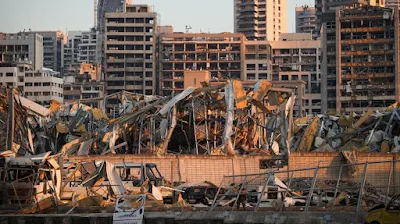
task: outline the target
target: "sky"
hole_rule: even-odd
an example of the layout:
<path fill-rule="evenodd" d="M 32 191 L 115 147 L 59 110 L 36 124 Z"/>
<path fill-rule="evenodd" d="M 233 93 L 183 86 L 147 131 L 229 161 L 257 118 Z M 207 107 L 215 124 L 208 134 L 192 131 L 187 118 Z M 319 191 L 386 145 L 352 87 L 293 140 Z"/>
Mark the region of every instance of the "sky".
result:
<path fill-rule="evenodd" d="M 61 30 L 65 32 L 75 30 L 87 30 L 94 26 L 94 0 L 0 0 L 0 32 L 17 32 L 30 29 L 35 31 L 48 30 Z M 133 0 L 134 3 L 151 5 L 155 11 L 159 14 L 159 25 L 173 25 L 175 30 L 179 32 L 184 32 L 186 24 L 192 28 L 191 32 L 233 32 L 233 0 Z M 287 0 L 288 9 L 288 31 L 293 33 L 295 22 L 294 15 L 296 6 L 300 6 L 306 4 L 313 5 L 314 0 Z"/>

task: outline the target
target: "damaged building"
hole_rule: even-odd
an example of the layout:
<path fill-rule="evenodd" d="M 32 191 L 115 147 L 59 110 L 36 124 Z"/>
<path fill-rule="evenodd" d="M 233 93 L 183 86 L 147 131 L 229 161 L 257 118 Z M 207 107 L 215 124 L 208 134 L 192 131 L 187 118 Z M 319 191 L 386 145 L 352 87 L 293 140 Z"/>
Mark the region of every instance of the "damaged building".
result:
<path fill-rule="evenodd" d="M 322 98 L 322 102 L 323 112 L 331 111 L 344 112 L 350 112 L 354 111 L 358 112 L 367 111 L 368 108 L 381 109 L 386 107 L 398 101 L 398 91 L 395 82 L 398 78 L 398 23 L 398 11 L 391 8 L 386 8 L 361 4 L 356 7 L 349 7 L 343 9 L 339 7 L 335 11 L 323 14 L 322 32 L 321 36 L 323 41 L 322 48 L 323 55 L 322 60 L 322 69 L 325 74 L 322 81 L 323 89 L 326 89 L 327 97 Z"/>
<path fill-rule="evenodd" d="M 119 92 L 123 90 L 146 95 L 151 95 L 155 94 L 156 79 L 155 74 L 156 64 L 155 49 L 155 37 L 157 16 L 148 5 L 125 5 L 124 11 L 120 12 L 107 12 L 105 15 L 105 42 L 104 47 L 105 57 L 104 70 L 106 86 L 105 87 L 106 94 L 111 94 Z M 115 106 L 118 106 L 117 102 L 110 101 L 106 106 L 109 111 Z"/>

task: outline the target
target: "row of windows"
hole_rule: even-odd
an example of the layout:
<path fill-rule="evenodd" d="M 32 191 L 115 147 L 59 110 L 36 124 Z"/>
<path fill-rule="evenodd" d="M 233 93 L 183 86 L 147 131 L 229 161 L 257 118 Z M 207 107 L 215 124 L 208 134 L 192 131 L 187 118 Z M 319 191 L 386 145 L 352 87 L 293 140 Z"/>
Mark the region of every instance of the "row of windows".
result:
<path fill-rule="evenodd" d="M 52 86 L 60 88 L 64 87 L 62 86 L 64 85 L 50 82 L 42 82 L 44 83 L 38 82 L 33 82 L 35 83 L 30 82 L 26 82 L 25 85 L 26 86 Z"/>
<path fill-rule="evenodd" d="M 62 93 L 52 92 L 25 92 L 25 95 L 28 96 L 54 96 L 63 97 L 63 94 Z"/>

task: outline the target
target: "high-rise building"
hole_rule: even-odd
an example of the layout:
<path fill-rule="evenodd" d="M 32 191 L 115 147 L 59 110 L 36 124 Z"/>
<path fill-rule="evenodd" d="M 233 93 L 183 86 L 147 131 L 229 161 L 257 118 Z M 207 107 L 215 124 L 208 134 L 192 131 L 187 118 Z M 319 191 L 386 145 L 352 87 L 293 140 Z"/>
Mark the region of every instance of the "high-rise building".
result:
<path fill-rule="evenodd" d="M 366 5 L 358 7 L 346 9 L 337 9 L 335 16 L 335 22 L 328 27 L 324 24 L 323 29 L 324 43 L 322 44 L 327 49 L 327 58 L 323 67 L 327 68 L 327 75 L 324 81 L 326 85 L 323 89 L 327 88 L 327 101 L 324 105 L 326 111 L 329 110 L 340 112 L 364 112 L 370 109 L 376 110 L 384 108 L 400 100 L 399 85 L 400 87 L 399 70 L 399 11 L 392 8 L 388 8 Z"/>
<path fill-rule="evenodd" d="M 97 20 L 95 26 L 98 30 L 103 31 L 104 31 L 105 25 L 105 14 L 108 12 L 122 12 L 124 9 L 125 5 L 130 4 L 132 4 L 132 0 L 97 0 L 97 8 L 95 8 L 95 14 L 97 18 Z"/>
<path fill-rule="evenodd" d="M 316 8 L 305 5 L 305 6 L 295 8 L 296 15 L 296 33 L 312 33 L 314 38 L 315 40 L 318 36 L 316 30 L 316 22 L 315 9 Z"/>
<path fill-rule="evenodd" d="M 21 32 L 12 34 L 0 33 L 0 62 L 24 62 L 32 65 L 34 70 L 38 70 L 42 69 L 43 65 L 43 38 L 41 35 L 34 33 Z"/>
<path fill-rule="evenodd" d="M 121 12 L 106 13 L 105 40 L 104 48 L 105 56 L 105 61 L 104 65 L 105 73 L 106 90 L 107 94 L 115 93 L 124 90 L 131 92 L 149 95 L 155 94 L 155 88 L 156 82 L 155 71 L 156 67 L 155 64 L 156 24 L 157 13 L 151 11 L 149 5 L 126 5 L 125 10 Z M 112 108 L 119 105 L 112 105 L 114 101 L 106 106 Z"/>
<path fill-rule="evenodd" d="M 386 0 L 386 4 L 385 2 L 386 7 L 396 7 L 400 9 L 400 0 Z"/>
<path fill-rule="evenodd" d="M 234 0 L 234 31 L 245 34 L 246 38 L 250 40 L 269 40 L 271 41 L 279 39 L 279 34 L 287 32 L 287 9 L 286 0 Z"/>
<path fill-rule="evenodd" d="M 307 114 L 321 114 L 321 73 L 320 66 L 321 44 L 320 40 L 313 40 L 311 33 L 289 33 L 287 34 L 282 34 L 279 41 L 275 41 L 271 42 L 273 63 L 272 70 L 272 81 L 304 81 L 305 83 L 304 105 L 301 106 Z M 302 116 L 305 114 L 295 114 L 295 116 Z"/>
<path fill-rule="evenodd" d="M 96 63 L 99 64 L 103 64 L 104 62 L 104 46 L 106 19 L 106 13 L 113 12 L 122 12 L 126 9 L 126 5 L 130 5 L 132 4 L 132 0 L 97 0 L 97 7 L 95 7 L 95 13 L 94 13 L 97 19 L 95 25 L 96 30 L 98 31 L 97 34 L 97 44 Z"/>
<path fill-rule="evenodd" d="M 331 111 L 337 109 L 336 98 L 336 87 L 331 84 L 336 83 L 337 63 L 336 40 L 337 42 L 336 23 L 336 11 L 342 9 L 349 9 L 357 7 L 372 5 L 380 6 L 384 6 L 384 0 L 379 0 L 375 1 L 369 0 L 339 0 L 334 2 L 326 0 L 316 0 L 317 31 L 317 32 L 321 39 L 322 43 L 321 49 L 322 53 L 322 85 L 323 95 L 328 97 L 322 97 L 322 108 L 323 112 Z"/>
<path fill-rule="evenodd" d="M 185 71 L 209 71 L 212 80 L 225 80 L 229 78 L 239 79 L 243 79 L 244 70 L 243 69 L 243 60 L 244 56 L 243 45 L 245 38 L 243 34 L 222 33 L 218 34 L 200 33 L 174 33 L 172 34 L 164 34 L 160 36 L 160 61 L 161 65 L 159 74 L 160 92 L 161 95 L 169 95 L 173 93 L 178 93 L 183 91 L 185 86 L 184 79 Z"/>
<path fill-rule="evenodd" d="M 315 0 L 316 15 L 317 31 L 319 34 L 323 22 L 330 22 L 335 19 L 334 12 L 335 14 L 337 8 L 349 8 L 364 5 L 369 5 L 385 7 L 385 0 L 334 0 L 336 1 L 328 0 Z"/>
<path fill-rule="evenodd" d="M 65 37 L 63 32 L 61 31 L 32 31 L 32 33 L 40 34 L 43 38 L 43 67 L 49 68 L 55 71 L 61 72 L 63 68 L 63 64 L 64 40 Z"/>

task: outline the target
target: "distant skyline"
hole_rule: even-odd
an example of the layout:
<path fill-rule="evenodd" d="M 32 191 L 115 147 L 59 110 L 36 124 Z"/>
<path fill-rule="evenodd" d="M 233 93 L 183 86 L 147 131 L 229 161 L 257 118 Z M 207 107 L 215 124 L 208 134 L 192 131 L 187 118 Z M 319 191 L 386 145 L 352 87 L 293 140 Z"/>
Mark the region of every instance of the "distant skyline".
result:
<path fill-rule="evenodd" d="M 2 0 L 0 10 L 0 32 L 4 32 L 11 33 L 26 30 L 59 30 L 64 31 L 87 30 L 94 26 L 94 0 L 17 0 Z M 186 24 L 192 27 L 191 32 L 233 32 L 233 0 L 133 0 L 133 4 L 149 4 L 159 15 L 159 25 L 172 25 L 177 32 L 184 32 Z M 288 26 L 288 32 L 294 32 L 295 28 L 295 7 L 307 4 L 313 6 L 315 0 L 287 0 Z"/>

